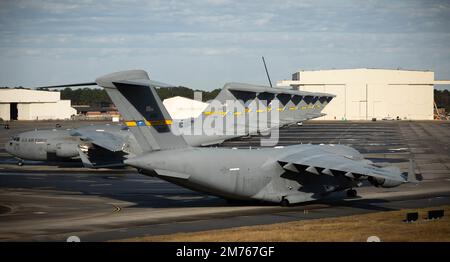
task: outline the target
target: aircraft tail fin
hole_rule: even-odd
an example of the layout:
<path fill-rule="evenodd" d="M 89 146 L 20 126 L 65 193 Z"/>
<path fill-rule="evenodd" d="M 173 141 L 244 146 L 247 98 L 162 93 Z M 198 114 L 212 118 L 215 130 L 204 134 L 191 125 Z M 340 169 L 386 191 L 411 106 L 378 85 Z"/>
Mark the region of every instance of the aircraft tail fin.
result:
<path fill-rule="evenodd" d="M 160 99 L 156 92 L 155 87 L 161 87 L 165 84 L 150 80 L 146 72 L 142 70 L 130 70 L 109 74 L 96 79 L 96 83 L 100 86 L 104 87 L 107 93 L 113 102 L 117 107 L 124 120 L 125 124 L 129 127 L 136 139 L 142 152 L 180 148 L 188 146 L 183 137 L 179 135 L 175 135 L 171 130 L 172 119 Z"/>

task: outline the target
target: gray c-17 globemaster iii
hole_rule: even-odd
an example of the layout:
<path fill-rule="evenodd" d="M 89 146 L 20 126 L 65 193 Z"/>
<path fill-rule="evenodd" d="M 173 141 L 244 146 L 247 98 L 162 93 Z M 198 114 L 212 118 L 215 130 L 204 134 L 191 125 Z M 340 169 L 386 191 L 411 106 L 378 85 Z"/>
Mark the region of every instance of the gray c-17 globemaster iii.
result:
<path fill-rule="evenodd" d="M 125 164 L 139 169 L 146 174 L 151 175 L 190 189 L 230 199 L 245 200 L 258 200 L 279 203 L 285 205 L 319 199 L 333 192 L 347 190 L 351 196 L 357 194 L 352 188 L 359 186 L 363 180 L 367 180 L 375 186 L 386 187 L 395 187 L 414 179 L 412 169 L 409 173 L 402 173 L 397 167 L 381 167 L 363 158 L 361 154 L 351 147 L 339 145 L 297 145 L 278 148 L 240 149 L 193 147 L 188 145 L 183 136 L 175 135 L 171 130 L 172 121 L 155 90 L 158 84 L 150 80 L 146 72 L 141 70 L 132 70 L 110 74 L 96 79 L 97 84 L 105 89 L 116 106 L 136 139 L 140 153 L 124 161 Z"/>
<path fill-rule="evenodd" d="M 186 119 L 174 119 L 172 126 L 176 126 L 190 146 L 207 146 L 221 143 L 225 140 L 269 131 L 267 127 L 276 128 L 295 124 L 324 115 L 321 111 L 333 98 L 333 94 L 310 92 L 281 88 L 274 88 L 238 83 L 227 83 L 217 96 L 198 117 Z M 141 153 L 136 145 L 137 142 L 127 126 L 106 124 L 108 125 L 92 125 L 84 126 L 70 130 L 59 129 L 47 130 L 34 130 L 17 134 L 5 144 L 6 151 L 18 159 L 18 164 L 22 165 L 24 160 L 32 160 L 53 162 L 70 161 L 77 159 L 81 160 L 84 166 L 92 168 L 109 167 L 122 167 L 125 158 Z M 237 119 L 235 127 L 226 126 L 216 134 L 207 134 L 210 128 L 205 127 L 197 133 L 190 132 L 192 127 L 207 121 L 212 122 L 218 120 L 225 122 Z M 279 112 L 280 120 L 275 123 L 268 119 L 261 117 L 263 111 L 267 113 L 271 107 L 273 101 L 277 101 L 281 106 L 273 109 Z M 222 107 L 230 101 L 242 104 L 242 110 L 228 114 Z M 81 84 L 57 86 L 61 87 L 85 85 L 96 85 L 96 83 L 85 83 Z M 264 120 L 259 123 L 248 122 L 250 118 Z M 171 87 L 172 85 L 154 82 L 163 87 Z M 229 134 L 228 129 L 242 131 Z M 265 103 L 259 108 L 256 103 Z M 240 119 L 245 120 L 238 125 Z M 219 108 L 213 108 L 215 103 Z"/>

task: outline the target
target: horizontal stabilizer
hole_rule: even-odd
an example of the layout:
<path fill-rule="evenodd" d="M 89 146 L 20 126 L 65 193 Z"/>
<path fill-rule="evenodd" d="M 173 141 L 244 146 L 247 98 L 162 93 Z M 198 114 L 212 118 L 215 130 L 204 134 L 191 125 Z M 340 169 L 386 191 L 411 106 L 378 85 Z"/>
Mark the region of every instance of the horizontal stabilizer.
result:
<path fill-rule="evenodd" d="M 84 82 L 86 83 L 81 83 L 69 84 L 61 85 L 47 86 L 35 87 L 35 89 L 40 89 L 57 88 L 62 88 L 73 87 L 86 86 L 90 86 L 97 85 L 97 83 L 93 82 Z"/>

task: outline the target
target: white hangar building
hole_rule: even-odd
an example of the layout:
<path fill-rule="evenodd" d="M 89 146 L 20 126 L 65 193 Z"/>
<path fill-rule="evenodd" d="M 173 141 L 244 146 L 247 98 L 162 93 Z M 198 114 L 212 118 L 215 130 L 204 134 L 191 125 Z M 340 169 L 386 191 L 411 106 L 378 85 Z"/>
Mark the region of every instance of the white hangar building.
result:
<path fill-rule="evenodd" d="M 381 119 L 385 117 L 418 120 L 433 120 L 434 90 L 434 84 L 449 84 L 450 81 L 435 81 L 433 71 L 394 70 L 386 69 L 372 69 L 362 68 L 360 69 L 298 71 L 292 75 L 292 80 L 283 80 L 276 84 L 280 86 L 290 85 L 304 91 L 334 93 L 336 96 L 324 110 L 327 115 L 318 119 L 331 120 L 371 120 L 372 118 Z"/>
<path fill-rule="evenodd" d="M 71 116 L 76 114 L 76 110 L 71 107 L 71 100 L 60 100 L 60 92 L 42 91 L 23 89 L 0 89 L 0 118 L 4 120 L 40 120 L 63 119 L 70 119 Z"/>
<path fill-rule="evenodd" d="M 206 108 L 209 104 L 207 103 L 191 99 L 179 96 L 174 97 L 165 99 L 163 103 L 166 108 L 172 119 L 181 119 L 194 118 L 199 116 Z"/>

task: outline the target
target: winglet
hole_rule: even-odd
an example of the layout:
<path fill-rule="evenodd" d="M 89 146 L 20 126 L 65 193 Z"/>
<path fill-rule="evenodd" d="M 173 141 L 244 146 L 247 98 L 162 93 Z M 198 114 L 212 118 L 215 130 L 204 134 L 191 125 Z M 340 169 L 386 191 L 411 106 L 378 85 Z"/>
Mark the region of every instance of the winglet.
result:
<path fill-rule="evenodd" d="M 417 183 L 423 180 L 423 175 L 422 177 L 421 173 L 416 173 L 416 166 L 415 162 L 412 157 L 410 157 L 409 164 L 409 168 L 407 176 L 407 182 Z"/>
<path fill-rule="evenodd" d="M 78 147 L 77 146 L 77 150 L 79 154 L 81 160 L 84 167 L 89 168 L 94 168 L 94 166 L 90 160 L 89 159 L 87 155 Z"/>

